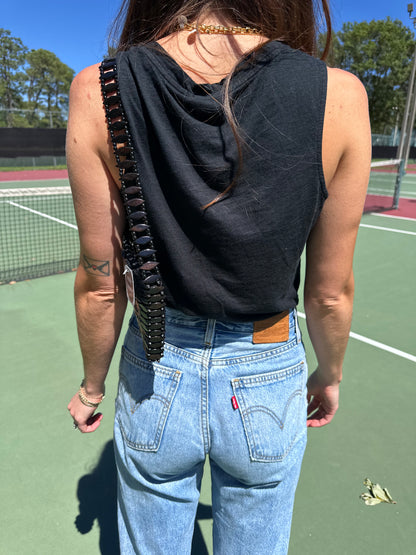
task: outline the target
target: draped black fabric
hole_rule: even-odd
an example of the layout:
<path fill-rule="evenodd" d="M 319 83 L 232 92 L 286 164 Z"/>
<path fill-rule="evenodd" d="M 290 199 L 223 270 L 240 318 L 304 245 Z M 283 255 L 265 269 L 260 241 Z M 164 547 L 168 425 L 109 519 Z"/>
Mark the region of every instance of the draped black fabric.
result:
<path fill-rule="evenodd" d="M 300 256 L 310 231 L 320 212 L 327 194 L 324 182 L 321 157 L 322 133 L 326 96 L 327 75 L 325 63 L 278 42 L 271 42 L 241 62 L 231 82 L 232 108 L 238 123 L 243 160 L 240 166 L 236 141 L 222 108 L 224 81 L 209 85 L 196 84 L 157 43 L 134 47 L 117 55 L 121 99 L 129 121 L 145 199 L 167 295 L 167 304 L 186 313 L 225 320 L 250 321 L 262 319 L 296 306 L 298 298 Z M 202 208 L 227 187 L 237 173 L 238 180 L 231 194 L 206 210 Z"/>

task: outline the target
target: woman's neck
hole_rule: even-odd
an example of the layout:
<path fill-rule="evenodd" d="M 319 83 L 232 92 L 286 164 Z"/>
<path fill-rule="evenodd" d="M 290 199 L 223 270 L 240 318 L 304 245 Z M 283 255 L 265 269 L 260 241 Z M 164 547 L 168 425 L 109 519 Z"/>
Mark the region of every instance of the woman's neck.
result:
<path fill-rule="evenodd" d="M 268 39 L 260 35 L 252 34 L 243 35 L 233 34 L 208 34 L 200 33 L 196 30 L 192 31 L 184 29 L 173 33 L 157 41 L 194 81 L 201 83 L 209 83 L 218 82 L 229 74 L 244 54 L 258 47 Z M 217 25 L 231 27 L 236 25 L 217 14 L 210 13 L 198 20 L 193 22 L 199 25 Z"/>

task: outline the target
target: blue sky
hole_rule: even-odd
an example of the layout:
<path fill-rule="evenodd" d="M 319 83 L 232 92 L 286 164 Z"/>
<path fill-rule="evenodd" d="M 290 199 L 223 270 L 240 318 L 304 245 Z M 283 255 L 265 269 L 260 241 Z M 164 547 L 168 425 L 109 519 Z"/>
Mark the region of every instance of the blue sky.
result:
<path fill-rule="evenodd" d="M 117 0 L 73 0 L 69 2 L 62 0 L 17 0 L 3 3 L 0 13 L 0 27 L 10 30 L 13 36 L 21 38 L 24 44 L 30 49 L 42 48 L 53 52 L 66 64 L 77 72 L 87 66 L 100 61 L 106 51 L 107 37 L 112 20 L 121 2 Z M 407 14 L 407 2 L 400 0 L 331 0 L 331 7 L 335 30 L 340 29 L 343 23 L 349 21 L 369 21 L 373 19 L 383 19 L 389 16 L 393 19 L 400 19 L 409 27 L 414 27 Z"/>

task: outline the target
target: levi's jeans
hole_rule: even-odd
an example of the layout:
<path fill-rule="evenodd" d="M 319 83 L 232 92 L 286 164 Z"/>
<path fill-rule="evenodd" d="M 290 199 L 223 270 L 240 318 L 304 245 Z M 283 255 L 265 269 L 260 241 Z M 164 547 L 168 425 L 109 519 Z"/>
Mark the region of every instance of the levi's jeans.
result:
<path fill-rule="evenodd" d="M 184 555 L 190 553 L 205 457 L 209 457 L 211 469 L 214 555 L 278 555 L 287 553 L 295 492 L 306 442 L 306 389 L 307 367 L 295 310 L 290 313 L 288 342 L 257 344 L 252 343 L 253 324 L 224 322 L 189 316 L 168 307 L 166 317 L 166 333 L 165 354 L 159 363 L 150 363 L 145 358 L 136 319 L 132 317 L 122 351 L 115 423 L 115 447 L 118 472 L 118 512 L 121 554 Z"/>

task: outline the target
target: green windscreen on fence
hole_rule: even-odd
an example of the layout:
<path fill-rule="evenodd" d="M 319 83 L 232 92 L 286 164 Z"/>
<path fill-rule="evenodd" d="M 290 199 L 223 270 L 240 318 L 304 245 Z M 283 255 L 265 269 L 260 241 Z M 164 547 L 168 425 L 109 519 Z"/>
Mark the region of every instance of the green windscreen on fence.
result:
<path fill-rule="evenodd" d="M 77 267 L 79 254 L 79 242 L 70 186 L 55 187 L 0 189 L 0 283 L 30 279 L 73 270 Z"/>

